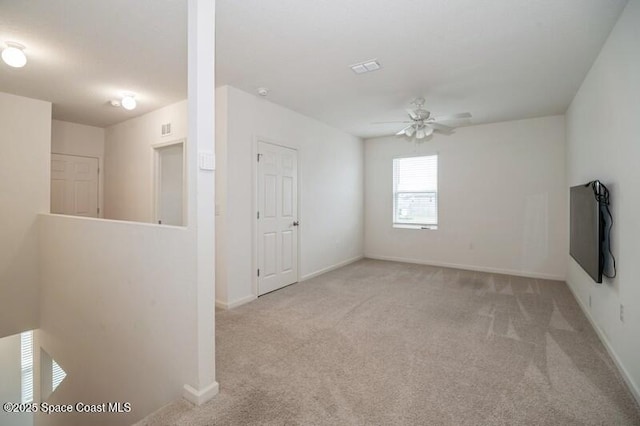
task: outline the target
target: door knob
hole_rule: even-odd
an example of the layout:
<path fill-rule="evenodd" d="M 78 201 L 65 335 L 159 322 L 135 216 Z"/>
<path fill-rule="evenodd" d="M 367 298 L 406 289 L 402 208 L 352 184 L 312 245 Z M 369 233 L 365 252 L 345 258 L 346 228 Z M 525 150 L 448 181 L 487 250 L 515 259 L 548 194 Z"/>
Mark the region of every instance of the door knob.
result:
<path fill-rule="evenodd" d="M 293 224 L 293 226 L 299 226 L 299 221 L 294 221 Z"/>

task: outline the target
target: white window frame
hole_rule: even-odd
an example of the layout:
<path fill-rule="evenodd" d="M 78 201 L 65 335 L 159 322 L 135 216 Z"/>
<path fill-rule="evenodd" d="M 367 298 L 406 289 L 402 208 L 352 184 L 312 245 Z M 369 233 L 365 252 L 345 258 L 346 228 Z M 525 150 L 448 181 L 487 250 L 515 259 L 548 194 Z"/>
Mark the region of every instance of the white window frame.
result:
<path fill-rule="evenodd" d="M 392 224 L 393 228 L 406 229 L 429 230 L 437 230 L 439 225 L 440 218 L 439 207 L 439 189 L 440 175 L 439 152 L 426 154 L 400 156 L 392 158 Z M 396 192 L 395 170 L 395 161 L 408 158 L 419 158 L 421 157 L 436 157 L 437 177 L 437 184 L 435 193 L 436 201 L 436 223 L 410 223 L 396 222 L 396 207 L 398 190 Z M 432 193 L 432 191 L 422 191 L 425 193 Z M 410 193 L 417 193 L 415 190 Z"/>

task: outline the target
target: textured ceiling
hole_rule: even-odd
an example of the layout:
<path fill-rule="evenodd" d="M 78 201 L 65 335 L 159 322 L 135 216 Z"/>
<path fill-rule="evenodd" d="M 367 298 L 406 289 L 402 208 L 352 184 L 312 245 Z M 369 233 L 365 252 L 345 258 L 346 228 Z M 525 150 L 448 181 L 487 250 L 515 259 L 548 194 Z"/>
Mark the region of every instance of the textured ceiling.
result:
<path fill-rule="evenodd" d="M 370 122 L 405 119 L 404 108 L 419 94 L 427 98 L 427 108 L 437 115 L 469 111 L 474 115 L 473 124 L 564 113 L 624 6 L 627 0 L 304 0 L 217 0 L 216 23 L 217 86 L 229 84 L 252 93 L 261 86 L 270 88 L 269 100 L 359 136 L 368 137 L 393 133 L 399 126 L 375 125 Z M 24 69 L 15 70 L 0 62 L 0 91 L 53 101 L 54 118 L 104 127 L 186 98 L 186 0 L 0 0 L 0 41 L 12 40 L 24 44 L 30 61 Z M 139 107 L 133 113 L 106 105 L 123 90 L 138 93 Z M 355 76 L 347 66 L 376 57 L 382 64 L 381 71 Z"/>
<path fill-rule="evenodd" d="M 289 0 L 217 0 L 217 83 L 231 85 L 253 93 L 260 86 L 271 88 L 270 100 L 359 136 L 368 137 L 389 134 L 400 129 L 398 125 L 375 125 L 370 122 L 407 119 L 404 110 L 413 98 L 422 95 L 427 99 L 426 107 L 436 115 L 468 111 L 474 115 L 473 124 L 564 113 L 624 6 L 626 0 L 351 0 L 323 0 L 311 1 Z M 347 66 L 376 57 L 384 68 L 372 73 L 355 75 Z"/>

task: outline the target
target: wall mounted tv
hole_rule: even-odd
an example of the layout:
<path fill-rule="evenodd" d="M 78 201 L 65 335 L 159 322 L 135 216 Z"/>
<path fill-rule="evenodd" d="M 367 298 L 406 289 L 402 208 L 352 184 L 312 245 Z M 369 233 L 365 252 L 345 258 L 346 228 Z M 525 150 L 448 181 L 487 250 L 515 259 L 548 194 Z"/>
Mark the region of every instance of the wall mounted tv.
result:
<path fill-rule="evenodd" d="M 605 200 L 602 195 L 606 189 L 598 180 L 587 184 L 570 187 L 570 254 L 576 261 L 592 278 L 597 283 L 601 283 L 604 269 L 604 249 L 605 225 L 603 210 Z M 608 190 L 606 202 L 608 203 Z"/>

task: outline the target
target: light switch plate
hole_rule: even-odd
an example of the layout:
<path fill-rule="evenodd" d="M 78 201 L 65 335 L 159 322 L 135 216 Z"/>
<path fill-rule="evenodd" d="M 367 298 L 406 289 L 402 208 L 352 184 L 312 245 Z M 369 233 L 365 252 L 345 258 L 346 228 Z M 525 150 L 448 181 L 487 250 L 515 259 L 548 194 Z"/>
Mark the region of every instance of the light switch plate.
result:
<path fill-rule="evenodd" d="M 215 155 L 211 152 L 200 152 L 199 155 L 199 166 L 200 170 L 204 170 L 211 171 L 215 170 Z"/>

